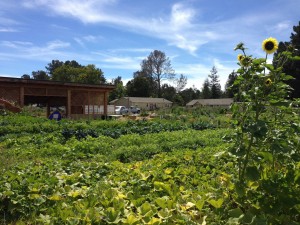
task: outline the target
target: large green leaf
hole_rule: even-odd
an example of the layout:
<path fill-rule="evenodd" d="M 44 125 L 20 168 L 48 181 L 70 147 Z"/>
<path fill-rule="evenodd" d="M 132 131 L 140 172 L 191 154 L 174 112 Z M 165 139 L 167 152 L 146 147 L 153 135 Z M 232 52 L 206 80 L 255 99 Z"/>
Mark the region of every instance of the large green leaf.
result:
<path fill-rule="evenodd" d="M 168 202 L 169 198 L 166 196 L 164 196 L 160 198 L 156 198 L 155 201 L 156 204 L 163 209 L 166 208 L 167 208 L 168 204 Z"/>
<path fill-rule="evenodd" d="M 171 217 L 172 217 L 172 213 L 166 208 L 162 209 L 158 211 L 158 216 L 162 219 L 167 219 Z"/>
<path fill-rule="evenodd" d="M 140 224 L 140 218 L 133 214 L 128 214 L 130 215 L 126 215 L 126 218 L 122 220 L 123 223 L 127 225 L 136 225 Z"/>
<path fill-rule="evenodd" d="M 260 176 L 260 175 L 259 171 L 256 166 L 250 166 L 246 168 L 245 176 L 248 180 L 255 181 L 259 180 Z"/>
<path fill-rule="evenodd" d="M 120 221 L 119 214 L 120 216 L 120 211 L 115 210 L 113 207 L 109 207 L 104 211 L 105 219 L 108 223 L 117 223 Z"/>
<path fill-rule="evenodd" d="M 145 216 L 148 212 L 152 211 L 152 207 L 150 203 L 148 202 L 146 202 L 138 208 L 138 210 L 142 216 Z"/>
<path fill-rule="evenodd" d="M 228 211 L 229 216 L 234 218 L 238 218 L 243 215 L 243 211 L 239 208 L 234 208 L 236 209 L 232 209 Z"/>
<path fill-rule="evenodd" d="M 170 185 L 162 182 L 156 181 L 155 180 L 154 185 L 155 189 L 159 191 L 159 190 L 163 190 L 165 191 L 170 195 L 172 195 L 172 190 Z"/>
<path fill-rule="evenodd" d="M 220 198 L 216 200 L 212 199 L 207 201 L 209 203 L 214 207 L 217 208 L 221 208 L 222 204 L 223 204 L 224 200 L 223 198 Z"/>
<path fill-rule="evenodd" d="M 204 199 L 201 199 L 197 201 L 196 204 L 195 204 L 198 210 L 201 211 L 204 205 L 205 201 Z"/>

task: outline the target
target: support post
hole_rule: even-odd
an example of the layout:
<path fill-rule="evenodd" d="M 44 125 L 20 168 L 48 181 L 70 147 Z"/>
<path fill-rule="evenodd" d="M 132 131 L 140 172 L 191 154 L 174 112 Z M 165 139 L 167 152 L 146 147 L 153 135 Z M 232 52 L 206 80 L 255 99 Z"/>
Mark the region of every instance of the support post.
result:
<path fill-rule="evenodd" d="M 88 119 L 90 116 L 90 92 L 89 91 L 87 92 L 88 96 L 88 103 L 87 101 L 88 107 Z"/>
<path fill-rule="evenodd" d="M 50 115 L 50 106 L 49 101 L 48 99 L 46 107 L 47 109 L 46 115 L 48 119 Z"/>
<path fill-rule="evenodd" d="M 104 113 L 105 117 L 108 115 L 107 110 L 107 91 L 104 91 L 104 96 L 103 94 L 104 98 L 103 100 L 105 101 L 103 101 L 104 107 Z"/>
<path fill-rule="evenodd" d="M 21 108 L 24 107 L 24 87 L 22 86 L 21 85 L 20 89 L 19 104 Z"/>
<path fill-rule="evenodd" d="M 66 115 L 68 119 L 71 115 L 71 91 L 69 88 L 67 91 L 67 110 Z"/>

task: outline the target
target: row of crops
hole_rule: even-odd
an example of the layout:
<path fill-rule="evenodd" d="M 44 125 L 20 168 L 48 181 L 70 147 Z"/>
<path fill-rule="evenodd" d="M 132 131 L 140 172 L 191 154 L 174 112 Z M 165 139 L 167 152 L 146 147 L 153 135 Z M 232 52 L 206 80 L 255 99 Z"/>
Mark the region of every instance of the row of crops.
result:
<path fill-rule="evenodd" d="M 1 127 L 0 130 L 0 138 L 6 138 L 8 134 L 12 133 L 14 135 L 18 134 L 22 135 L 25 133 L 38 134 L 42 132 L 50 133 L 51 132 L 60 132 L 65 139 L 68 139 L 74 136 L 78 139 L 84 138 L 88 136 L 97 137 L 101 135 L 114 138 L 118 138 L 122 135 L 133 134 L 133 133 L 141 135 L 152 133 L 157 133 L 167 131 L 185 130 L 190 128 L 196 130 L 213 129 L 211 128 L 221 127 L 219 124 L 214 124 L 211 122 L 197 120 L 192 122 L 180 121 L 181 120 L 175 122 L 166 120 L 154 121 L 141 120 L 133 121 L 110 121 L 109 123 L 106 121 L 83 121 L 79 122 L 69 121 L 63 121 L 54 124 L 45 119 L 41 119 L 37 120 L 33 118 L 21 117 L 20 118 L 11 120 L 10 119 L 0 122 Z M 223 124 L 222 127 L 226 127 L 229 124 Z"/>
<path fill-rule="evenodd" d="M 20 224 L 185 224 L 196 224 L 200 222 L 221 220 L 223 216 L 214 212 L 220 210 L 227 198 L 221 191 L 226 189 L 226 185 L 220 185 L 221 178 L 228 177 L 222 168 L 232 169 L 232 163 L 212 156 L 228 146 L 220 138 L 225 134 L 230 132 L 227 128 L 217 129 L 213 125 L 199 121 L 190 123 L 159 121 L 63 121 L 59 123 L 38 118 L 15 116 L 6 116 L 1 119 L 1 146 L 2 175 L 0 179 L 0 213 L 1 222 L 5 224 L 15 223 Z"/>
<path fill-rule="evenodd" d="M 151 121 L 51 121 L 45 119 L 14 115 L 0 117 L 0 173 L 0 224 L 167 224 L 267 224 L 264 214 L 259 213 L 261 207 L 257 202 L 256 209 L 246 213 L 239 202 L 244 192 L 233 182 L 236 171 L 236 160 L 228 155 L 227 150 L 232 144 L 224 142 L 223 137 L 232 135 L 232 128 L 219 127 L 215 124 L 198 120 L 184 121 L 155 120 Z M 257 188 L 255 181 L 248 185 L 255 191 Z"/>

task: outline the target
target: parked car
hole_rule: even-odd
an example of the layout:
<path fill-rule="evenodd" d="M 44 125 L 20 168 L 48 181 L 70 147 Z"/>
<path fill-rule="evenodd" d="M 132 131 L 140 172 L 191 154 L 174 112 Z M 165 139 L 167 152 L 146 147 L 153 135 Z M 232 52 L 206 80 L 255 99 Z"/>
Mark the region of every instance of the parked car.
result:
<path fill-rule="evenodd" d="M 119 115 L 123 115 L 128 113 L 128 109 L 124 106 L 116 106 L 115 109 L 115 113 Z"/>
<path fill-rule="evenodd" d="M 128 111 L 134 114 L 140 114 L 141 111 L 140 108 L 134 106 L 130 106 L 128 110 L 130 110 Z"/>

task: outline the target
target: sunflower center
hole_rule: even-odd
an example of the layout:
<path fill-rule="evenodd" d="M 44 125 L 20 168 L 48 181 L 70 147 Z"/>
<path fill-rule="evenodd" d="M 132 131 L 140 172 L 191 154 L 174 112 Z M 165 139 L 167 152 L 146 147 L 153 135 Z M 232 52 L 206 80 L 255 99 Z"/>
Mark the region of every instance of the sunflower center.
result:
<path fill-rule="evenodd" d="M 267 50 L 273 50 L 273 49 L 275 46 L 273 42 L 272 41 L 268 41 L 267 43 L 266 41 L 265 48 Z"/>

